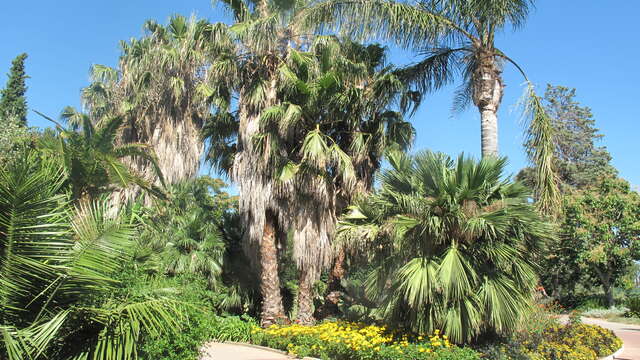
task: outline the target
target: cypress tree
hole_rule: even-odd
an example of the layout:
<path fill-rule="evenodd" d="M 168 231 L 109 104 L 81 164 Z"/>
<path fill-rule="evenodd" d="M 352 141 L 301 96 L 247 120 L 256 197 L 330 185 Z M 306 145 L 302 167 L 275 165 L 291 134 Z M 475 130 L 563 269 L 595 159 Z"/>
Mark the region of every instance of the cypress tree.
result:
<path fill-rule="evenodd" d="M 26 83 L 27 76 L 25 72 L 24 63 L 27 57 L 26 52 L 17 56 L 12 62 L 12 64 L 5 89 L 1 91 L 0 104 L 0 116 L 4 118 L 15 118 L 21 125 L 26 126 L 27 122 L 27 104 L 25 95 L 27 90 Z"/>

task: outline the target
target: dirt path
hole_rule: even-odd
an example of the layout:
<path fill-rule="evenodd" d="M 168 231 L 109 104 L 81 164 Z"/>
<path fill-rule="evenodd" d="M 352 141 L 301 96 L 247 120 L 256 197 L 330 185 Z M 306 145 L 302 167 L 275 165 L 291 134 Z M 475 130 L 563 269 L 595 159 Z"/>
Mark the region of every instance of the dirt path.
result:
<path fill-rule="evenodd" d="M 291 360 L 292 358 L 281 353 L 280 352 L 257 348 L 240 344 L 228 343 L 220 343 L 212 342 L 205 345 L 202 350 L 202 354 L 199 360 Z"/>
<path fill-rule="evenodd" d="M 582 321 L 587 324 L 597 325 L 612 330 L 624 342 L 624 350 L 622 354 L 618 355 L 615 359 L 620 360 L 640 360 L 640 326 L 618 323 L 609 322 L 601 319 L 589 318 L 583 318 Z"/>

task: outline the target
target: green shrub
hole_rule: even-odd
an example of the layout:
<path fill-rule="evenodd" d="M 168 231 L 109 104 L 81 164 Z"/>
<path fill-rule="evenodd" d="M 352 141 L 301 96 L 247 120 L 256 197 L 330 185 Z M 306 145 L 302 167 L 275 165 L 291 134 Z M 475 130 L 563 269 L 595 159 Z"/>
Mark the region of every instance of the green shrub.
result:
<path fill-rule="evenodd" d="M 630 310 L 625 307 L 615 307 L 615 306 L 608 309 L 599 308 L 593 309 L 588 309 L 581 314 L 585 317 L 600 318 L 607 318 L 620 317 L 625 315 Z"/>
<path fill-rule="evenodd" d="M 192 307 L 189 312 L 187 322 L 182 324 L 181 329 L 177 335 L 169 335 L 147 340 L 141 347 L 139 354 L 140 359 L 157 360 L 192 360 L 197 358 L 199 350 L 203 344 L 211 340 L 222 341 L 250 342 L 251 332 L 257 325 L 254 320 L 247 316 L 239 317 L 235 316 L 224 317 Z"/>
<path fill-rule="evenodd" d="M 625 304 L 628 309 L 628 310 L 625 315 L 625 316 L 629 317 L 633 317 L 637 318 L 640 317 L 640 296 L 636 295 L 635 296 L 631 296 L 627 298 Z"/>

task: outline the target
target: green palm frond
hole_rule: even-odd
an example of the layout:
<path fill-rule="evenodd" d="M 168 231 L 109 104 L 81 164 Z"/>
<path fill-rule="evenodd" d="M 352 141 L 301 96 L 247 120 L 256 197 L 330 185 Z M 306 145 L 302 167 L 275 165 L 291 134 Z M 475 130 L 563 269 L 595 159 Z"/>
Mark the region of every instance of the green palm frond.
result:
<path fill-rule="evenodd" d="M 561 202 L 558 175 L 553 163 L 554 157 L 554 130 L 550 119 L 545 110 L 540 98 L 535 92 L 533 84 L 528 83 L 521 103 L 527 126 L 527 134 L 528 140 L 532 145 L 532 151 L 528 154 L 530 162 L 534 165 L 536 177 L 536 188 L 534 189 L 538 207 L 542 213 L 551 216 L 555 216 L 560 212 Z"/>
<path fill-rule="evenodd" d="M 370 274 L 368 290 L 372 299 L 377 299 L 379 309 L 387 321 L 402 323 L 416 331 L 429 332 L 441 328 L 455 342 L 469 342 L 486 331 L 508 333 L 516 326 L 522 314 L 526 314 L 536 281 L 534 255 L 540 252 L 545 241 L 553 238 L 553 227 L 542 219 L 528 199 L 529 193 L 526 188 L 503 177 L 506 159 L 488 157 L 478 161 L 461 155 L 455 161 L 443 154 L 421 152 L 412 157 L 396 151 L 389 154 L 391 169 L 382 173 L 380 190 L 359 202 L 343 219 L 337 231 L 341 246 L 363 246 L 362 241 L 375 251 L 367 257 L 379 266 Z"/>

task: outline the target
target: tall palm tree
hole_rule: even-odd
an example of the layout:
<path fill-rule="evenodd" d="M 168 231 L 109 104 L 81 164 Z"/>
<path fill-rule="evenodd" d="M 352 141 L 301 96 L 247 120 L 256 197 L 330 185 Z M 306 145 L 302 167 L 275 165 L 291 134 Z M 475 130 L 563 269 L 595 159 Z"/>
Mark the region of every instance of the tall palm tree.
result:
<path fill-rule="evenodd" d="M 460 0 L 430 0 L 410 2 L 375 0 L 329 0 L 311 8 L 305 16 L 307 24 L 327 23 L 341 26 L 347 31 L 358 36 L 382 36 L 416 51 L 425 58 L 406 69 L 418 76 L 422 90 L 436 89 L 451 82 L 456 74 L 462 74 L 464 82 L 458 91 L 454 105 L 457 109 L 471 102 L 478 108 L 481 119 L 482 156 L 498 156 L 498 121 L 497 114 L 503 95 L 502 63 L 506 61 L 515 65 L 517 69 L 522 69 L 495 46 L 495 35 L 511 23 L 515 28 L 524 24 L 533 0 L 478 1 Z"/>
<path fill-rule="evenodd" d="M 370 250 L 363 253 L 378 265 L 367 280 L 367 293 L 379 302 L 382 315 L 388 320 L 421 332 L 430 332 L 440 328 L 455 342 L 468 342 L 484 332 L 510 333 L 528 307 L 536 282 L 536 265 L 533 260 L 547 239 L 553 236 L 553 228 L 540 217 L 528 200 L 529 192 L 527 188 L 502 177 L 506 160 L 489 157 L 478 162 L 461 155 L 455 162 L 443 154 L 423 152 L 413 157 L 398 153 L 390 157 L 391 168 L 382 174 L 380 190 L 357 204 L 340 225 L 340 241 L 352 242 Z"/>
<path fill-rule="evenodd" d="M 203 149 L 203 144 L 200 137 L 200 130 L 210 115 L 208 94 L 201 92 L 201 87 L 207 80 L 206 65 L 212 50 L 212 29 L 210 24 L 203 20 L 187 19 L 182 16 L 173 16 L 165 27 L 153 21 L 147 21 L 144 26 L 146 34 L 143 38 L 121 43 L 122 53 L 117 69 L 97 64 L 92 69 L 92 83 L 83 92 L 83 100 L 93 119 L 100 119 L 106 116 L 123 116 L 123 133 L 119 141 L 124 144 L 133 143 L 143 143 L 152 147 L 157 154 L 159 167 L 169 184 L 195 176 L 198 170 Z M 141 158 L 132 163 L 141 174 L 152 175 L 153 165 Z"/>
<path fill-rule="evenodd" d="M 105 202 L 81 203 L 75 210 L 63 193 L 65 177 L 62 167 L 53 159 L 41 156 L 34 151 L 26 150 L 10 163 L 0 168 L 0 328 L 3 335 L 0 341 L 0 358 L 12 360 L 35 359 L 93 359 L 116 360 L 135 358 L 137 344 L 143 336 L 156 336 L 162 333 L 174 331 L 180 312 L 175 302 L 158 298 L 133 300 L 117 296 L 121 285 L 113 276 L 122 270 L 123 263 L 130 255 L 133 244 L 134 232 L 131 227 L 120 222 L 117 216 L 110 215 Z"/>
<path fill-rule="evenodd" d="M 507 26 L 519 27 L 523 25 L 534 0 L 473 1 L 467 0 L 424 0 L 405 2 L 390 0 L 329 0 L 316 3 L 301 14 L 298 21 L 302 28 L 325 30 L 329 27 L 335 27 L 358 38 L 378 37 L 390 40 L 421 55 L 423 59 L 407 67 L 405 73 L 407 80 L 416 84 L 422 92 L 437 89 L 452 82 L 459 73 L 464 81 L 458 90 L 454 102 L 454 109 L 460 109 L 473 102 L 480 112 L 481 124 L 481 147 L 483 156 L 498 156 L 498 119 L 497 114 L 503 95 L 502 67 L 505 62 L 510 63 L 528 80 L 521 67 L 495 45 L 495 36 Z M 560 202 L 558 186 L 552 163 L 552 128 L 538 97 L 529 82 L 524 99 L 525 114 L 530 117 L 529 136 L 535 144 L 534 149 L 529 155 L 537 170 L 537 176 L 542 181 L 535 190 L 539 206 L 545 213 L 552 213 L 558 210 Z"/>
<path fill-rule="evenodd" d="M 255 141 L 259 134 L 261 113 L 265 109 L 278 104 L 277 89 L 281 77 L 279 69 L 290 50 L 295 36 L 289 20 L 299 11 L 299 3 L 266 0 L 254 1 L 230 1 L 222 1 L 233 14 L 236 22 L 233 26 L 216 25 L 216 43 L 221 53 L 215 55 L 210 67 L 211 79 L 207 91 L 216 101 L 217 113 L 204 133 L 212 144 L 208 158 L 213 164 L 226 171 L 237 184 L 239 193 L 239 212 L 245 227 L 244 237 L 254 263 L 259 261 L 262 302 L 261 325 L 266 326 L 285 318 L 278 274 L 278 243 L 284 240 L 287 230 L 284 225 L 287 220 L 282 210 L 287 205 L 278 201 L 278 188 L 274 183 L 272 163 L 260 154 Z M 231 112 L 232 96 L 237 96 L 237 110 Z"/>
<path fill-rule="evenodd" d="M 221 56 L 211 66 L 221 74 L 217 77 L 240 80 L 231 86 L 238 95 L 238 110 L 234 113 L 223 107 L 204 130 L 211 141 L 209 160 L 219 167 L 226 167 L 240 187 L 240 211 L 243 215 L 250 243 L 259 244 L 258 258 L 262 261 L 263 323 L 268 324 L 282 309 L 278 291 L 276 237 L 284 238 L 290 229 L 294 247 L 293 255 L 300 271 L 298 322 L 309 323 L 313 313 L 311 289 L 321 270 L 329 266 L 333 258 L 331 240 L 337 216 L 348 203 L 355 190 L 369 188 L 373 173 L 378 166 L 385 148 L 395 141 L 404 148 L 412 140 L 413 130 L 391 107 L 399 102 L 406 88 L 383 62 L 383 48 L 375 46 L 366 48 L 350 42 L 341 43 L 330 37 L 300 36 L 293 20 L 301 9 L 302 3 L 287 4 L 276 2 L 229 2 L 238 23 L 231 27 L 231 36 L 237 45 L 227 56 Z M 270 311 L 264 306 L 272 300 L 274 305 Z"/>
<path fill-rule="evenodd" d="M 313 319 L 312 284 L 319 279 L 321 271 L 329 267 L 335 257 L 337 269 L 342 265 L 340 251 L 335 255 L 332 240 L 337 219 L 355 195 L 369 190 L 372 185 L 373 174 L 378 168 L 387 148 L 407 149 L 413 138 L 413 127 L 403 120 L 402 112 L 411 109 L 411 100 L 406 98 L 414 95 L 398 77 L 395 69 L 384 62 L 385 49 L 375 45 L 366 46 L 332 37 L 317 36 L 311 43 L 306 53 L 292 49 L 280 70 L 286 74 L 285 79 L 279 83 L 277 91 L 280 103 L 265 110 L 261 116 L 259 144 L 262 153 L 274 163 L 279 187 L 285 190 L 279 195 L 287 204 L 283 209 L 292 232 L 294 258 L 300 271 L 297 322 L 310 323 Z M 334 284 L 340 279 L 332 279 Z"/>

